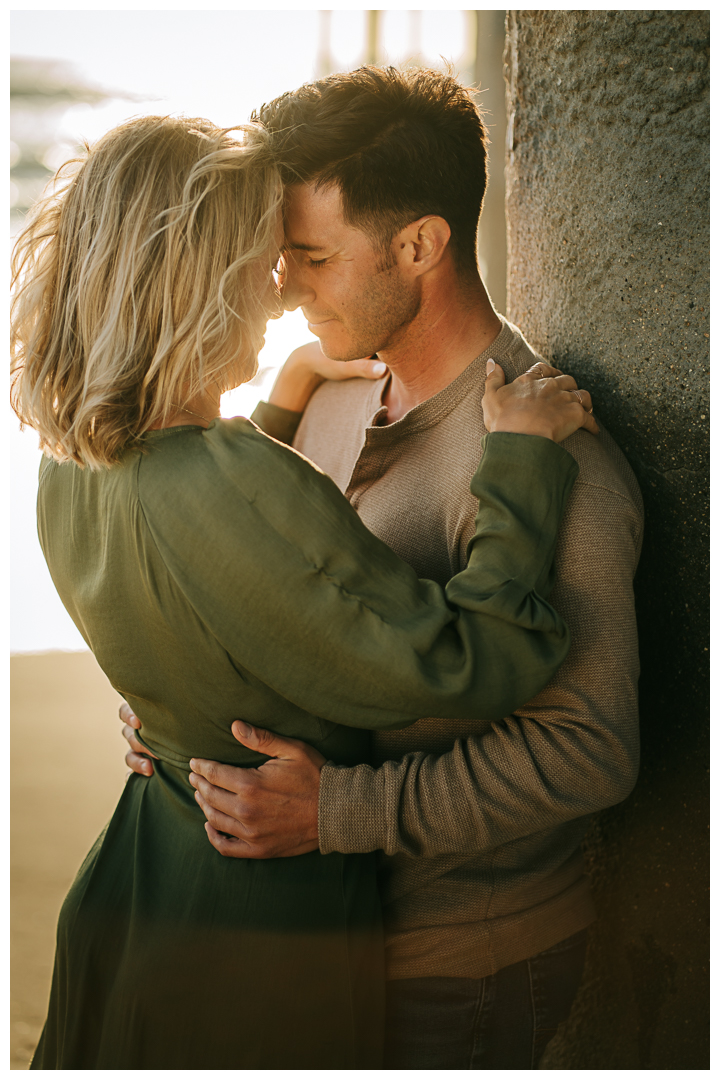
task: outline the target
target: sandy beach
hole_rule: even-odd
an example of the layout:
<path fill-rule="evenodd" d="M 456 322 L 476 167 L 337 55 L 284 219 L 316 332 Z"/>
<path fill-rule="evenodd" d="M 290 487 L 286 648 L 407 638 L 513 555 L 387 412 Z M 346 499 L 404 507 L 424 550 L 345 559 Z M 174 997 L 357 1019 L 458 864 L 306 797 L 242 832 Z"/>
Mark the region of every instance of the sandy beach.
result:
<path fill-rule="evenodd" d="M 110 817 L 122 789 L 127 770 L 117 711 L 120 699 L 89 652 L 52 652 L 11 656 L 11 1069 L 27 1069 L 45 1018 L 52 971 L 56 919 L 64 896 L 90 846 Z"/>

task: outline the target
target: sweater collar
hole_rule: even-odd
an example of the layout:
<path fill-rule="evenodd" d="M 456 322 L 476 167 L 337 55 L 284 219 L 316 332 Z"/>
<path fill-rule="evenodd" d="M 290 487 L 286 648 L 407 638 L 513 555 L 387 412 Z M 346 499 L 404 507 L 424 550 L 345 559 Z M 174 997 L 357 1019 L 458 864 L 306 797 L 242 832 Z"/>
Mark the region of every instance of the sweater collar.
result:
<path fill-rule="evenodd" d="M 512 328 L 502 316 L 498 316 L 502 324 L 500 332 L 490 345 L 480 354 L 449 384 L 435 395 L 417 405 L 400 419 L 391 424 L 383 423 L 388 411 L 382 403 L 382 396 L 389 377 L 369 384 L 366 405 L 366 423 L 369 438 L 392 441 L 405 435 L 430 428 L 441 421 L 467 397 L 468 393 L 484 381 L 486 361 L 497 353 L 506 352 L 513 342 L 515 336 Z"/>

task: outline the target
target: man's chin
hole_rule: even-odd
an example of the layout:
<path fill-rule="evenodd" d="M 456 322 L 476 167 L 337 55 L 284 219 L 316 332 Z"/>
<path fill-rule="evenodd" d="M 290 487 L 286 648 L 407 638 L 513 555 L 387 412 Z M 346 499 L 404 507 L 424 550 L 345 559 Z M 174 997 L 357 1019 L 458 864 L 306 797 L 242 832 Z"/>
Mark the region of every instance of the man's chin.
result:
<path fill-rule="evenodd" d="M 322 352 L 330 360 L 341 362 L 346 362 L 365 357 L 357 352 L 357 347 L 351 342 L 342 339 L 342 334 L 333 333 L 330 327 L 331 322 L 337 324 L 337 320 L 329 320 L 324 323 L 313 323 L 308 320 L 308 329 L 317 339 Z"/>
<path fill-rule="evenodd" d="M 319 339 L 319 344 L 322 352 L 328 359 L 339 362 L 348 362 L 359 359 L 367 359 L 368 353 L 359 353 L 356 347 L 331 342 Z"/>

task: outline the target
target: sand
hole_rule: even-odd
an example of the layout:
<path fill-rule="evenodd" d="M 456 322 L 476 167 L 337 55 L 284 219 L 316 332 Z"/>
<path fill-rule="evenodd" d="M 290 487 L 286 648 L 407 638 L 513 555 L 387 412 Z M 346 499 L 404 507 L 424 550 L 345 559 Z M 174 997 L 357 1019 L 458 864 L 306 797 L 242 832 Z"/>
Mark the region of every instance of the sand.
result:
<path fill-rule="evenodd" d="M 27 1069 L 45 1019 L 52 971 L 56 919 L 64 897 L 88 849 L 111 815 L 125 781 L 124 747 L 117 711 L 120 700 L 89 652 L 13 655 L 11 662 L 11 1069 Z"/>

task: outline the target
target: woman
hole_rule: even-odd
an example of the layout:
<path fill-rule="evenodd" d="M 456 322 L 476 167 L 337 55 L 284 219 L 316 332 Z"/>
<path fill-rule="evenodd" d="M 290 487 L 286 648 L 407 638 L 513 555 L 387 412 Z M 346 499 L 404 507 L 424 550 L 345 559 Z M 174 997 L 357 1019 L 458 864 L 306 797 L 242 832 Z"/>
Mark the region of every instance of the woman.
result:
<path fill-rule="evenodd" d="M 42 203 L 16 246 L 13 403 L 19 417 L 37 429 L 45 452 L 37 501 L 41 543 L 59 594 L 110 680 L 143 719 L 145 741 L 158 759 L 151 780 L 132 777 L 109 824 L 85 860 L 62 908 L 49 1015 L 32 1068 L 374 1068 L 382 1064 L 382 938 L 372 856 L 305 856 L 265 861 L 225 860 L 209 846 L 188 776 L 190 754 L 251 766 L 262 760 L 235 742 L 229 727 L 237 716 L 311 743 L 339 764 L 368 760 L 368 729 L 401 727 L 425 715 L 500 718 L 535 693 L 559 666 L 569 646 L 566 627 L 545 600 L 556 533 L 577 465 L 556 443 L 588 420 L 567 382 L 526 378 L 486 396 L 486 453 L 472 485 L 481 505 L 468 568 L 443 589 L 415 574 L 367 530 L 328 477 L 242 419 L 219 421 L 219 394 L 253 376 L 266 319 L 278 305 L 270 271 L 279 254 L 281 191 L 261 129 L 246 128 L 242 143 L 202 120 L 142 118 L 112 131 L 97 143 L 63 192 Z M 514 512 L 502 500 L 506 484 L 515 489 Z"/>

